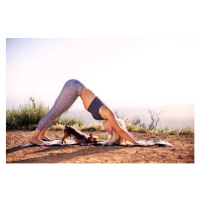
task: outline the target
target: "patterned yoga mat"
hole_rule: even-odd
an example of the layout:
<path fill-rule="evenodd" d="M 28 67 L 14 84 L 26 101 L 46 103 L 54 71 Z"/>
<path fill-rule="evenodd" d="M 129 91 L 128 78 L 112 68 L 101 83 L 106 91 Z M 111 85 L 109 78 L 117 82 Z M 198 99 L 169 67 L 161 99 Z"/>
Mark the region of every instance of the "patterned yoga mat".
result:
<path fill-rule="evenodd" d="M 142 144 L 140 145 L 128 144 L 117 144 L 111 145 L 106 141 L 100 141 L 97 143 L 76 143 L 75 141 L 71 140 L 67 140 L 67 143 L 65 144 L 61 144 L 61 140 L 56 140 L 49 142 L 52 144 L 48 145 L 42 145 L 44 146 L 66 146 L 73 145 L 88 146 L 93 145 L 97 146 L 101 145 L 106 146 L 122 146 L 139 147 L 144 147 L 159 146 L 163 147 L 167 146 L 172 147 L 174 146 L 166 141 L 159 140 L 155 140 L 147 141 L 147 146 L 143 146 Z M 29 143 L 21 146 L 22 147 L 26 147 L 37 146 L 41 146 L 41 145 L 37 145 Z"/>

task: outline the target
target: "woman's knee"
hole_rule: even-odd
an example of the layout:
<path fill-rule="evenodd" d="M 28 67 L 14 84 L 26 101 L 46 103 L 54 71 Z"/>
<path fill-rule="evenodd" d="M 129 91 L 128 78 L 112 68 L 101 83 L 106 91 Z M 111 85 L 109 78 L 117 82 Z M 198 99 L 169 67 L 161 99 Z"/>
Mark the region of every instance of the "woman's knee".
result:
<path fill-rule="evenodd" d="M 75 79 L 70 79 L 64 84 L 80 84 L 81 82 L 79 80 Z"/>
<path fill-rule="evenodd" d="M 84 86 L 79 80 L 75 79 L 71 79 L 69 80 L 65 83 L 65 87 L 66 86 L 72 87 L 74 91 L 77 91 L 77 95 L 80 96 L 81 96 L 83 89 Z"/>

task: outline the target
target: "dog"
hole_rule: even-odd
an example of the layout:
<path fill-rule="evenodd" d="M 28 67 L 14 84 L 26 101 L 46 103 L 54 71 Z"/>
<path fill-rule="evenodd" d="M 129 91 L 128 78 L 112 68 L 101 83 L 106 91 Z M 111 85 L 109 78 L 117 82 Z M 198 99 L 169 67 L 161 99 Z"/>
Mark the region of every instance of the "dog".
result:
<path fill-rule="evenodd" d="M 62 144 L 66 143 L 67 138 L 70 137 L 70 139 L 71 139 L 77 142 L 78 143 L 97 143 L 99 141 L 97 136 L 93 136 L 92 132 L 91 134 L 90 132 L 90 136 L 89 136 L 85 134 L 73 127 L 69 126 L 65 126 L 64 133 L 64 137 L 62 139 Z"/>

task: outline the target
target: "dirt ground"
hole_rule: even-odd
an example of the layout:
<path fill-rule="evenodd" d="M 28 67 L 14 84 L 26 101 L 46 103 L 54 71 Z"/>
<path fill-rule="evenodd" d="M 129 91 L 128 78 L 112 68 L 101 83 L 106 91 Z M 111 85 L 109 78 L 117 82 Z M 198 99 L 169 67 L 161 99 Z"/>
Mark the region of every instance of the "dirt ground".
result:
<path fill-rule="evenodd" d="M 181 136 L 177 135 L 152 134 L 144 133 L 132 133 L 137 139 L 142 140 L 156 140 L 160 139 L 166 141 L 174 145 L 174 147 L 134 147 L 112 146 L 80 146 L 76 145 L 68 146 L 35 146 L 23 148 L 20 146 L 28 143 L 34 131 L 7 131 L 6 136 L 6 163 L 194 163 L 194 136 L 190 135 Z M 49 130 L 47 134 L 51 139 L 55 139 L 57 140 L 63 138 L 63 131 L 57 131 Z M 100 140 L 106 140 L 108 135 L 102 131 L 94 132 L 92 133 L 98 136 Z M 89 131 L 84 133 L 89 134 Z"/>

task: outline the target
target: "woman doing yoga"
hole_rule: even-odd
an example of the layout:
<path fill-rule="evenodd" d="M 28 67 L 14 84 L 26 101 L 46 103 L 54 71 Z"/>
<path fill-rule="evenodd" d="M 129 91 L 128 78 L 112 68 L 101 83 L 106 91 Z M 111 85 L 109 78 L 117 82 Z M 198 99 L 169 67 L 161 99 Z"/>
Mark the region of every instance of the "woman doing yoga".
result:
<path fill-rule="evenodd" d="M 35 132 L 31 138 L 30 143 L 40 145 L 50 145 L 50 140 L 45 134 L 48 129 L 52 124 L 54 120 L 58 117 L 74 103 L 76 99 L 80 96 L 83 102 L 85 109 L 89 111 L 92 115 L 94 119 L 99 120 L 105 120 L 103 123 L 104 129 L 112 135 L 114 129 L 122 138 L 134 144 L 139 144 L 139 141 L 133 137 L 130 133 L 122 128 L 119 124 L 113 112 L 89 89 L 79 81 L 74 79 L 70 79 L 72 80 L 67 81 L 64 86 L 61 92 L 55 102 L 51 110 L 47 114 L 42 117 L 37 126 Z"/>

